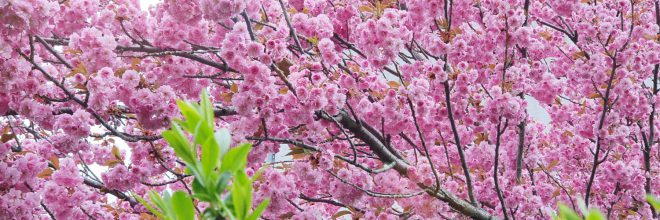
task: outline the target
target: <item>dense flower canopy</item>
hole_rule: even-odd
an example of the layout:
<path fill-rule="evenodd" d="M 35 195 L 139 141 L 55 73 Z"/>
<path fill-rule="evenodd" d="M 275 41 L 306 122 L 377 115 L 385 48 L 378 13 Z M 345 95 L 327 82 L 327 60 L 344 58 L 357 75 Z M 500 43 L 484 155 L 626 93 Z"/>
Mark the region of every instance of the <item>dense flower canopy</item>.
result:
<path fill-rule="evenodd" d="M 149 190 L 188 189 L 192 180 L 160 134 L 178 116 L 176 99 L 195 99 L 206 88 L 215 104 L 216 127 L 230 129 L 235 143 L 253 141 L 248 173 L 267 165 L 261 180 L 254 183 L 255 200 L 272 199 L 264 218 L 318 219 L 342 215 L 372 219 L 503 218 L 548 219 L 560 202 L 578 210 L 581 202 L 600 209 L 612 219 L 651 219 L 658 214 L 644 201 L 645 194 L 660 192 L 660 154 L 657 131 L 658 79 L 660 60 L 660 12 L 658 0 L 197 0 L 166 0 L 142 11 L 137 0 L 0 0 L 0 215 L 0 219 L 135 219 L 152 217 L 132 195 L 143 195 Z M 530 100 L 537 100 L 550 115 L 550 123 L 537 122 L 527 111 Z M 203 211 L 205 203 L 195 203 Z"/>

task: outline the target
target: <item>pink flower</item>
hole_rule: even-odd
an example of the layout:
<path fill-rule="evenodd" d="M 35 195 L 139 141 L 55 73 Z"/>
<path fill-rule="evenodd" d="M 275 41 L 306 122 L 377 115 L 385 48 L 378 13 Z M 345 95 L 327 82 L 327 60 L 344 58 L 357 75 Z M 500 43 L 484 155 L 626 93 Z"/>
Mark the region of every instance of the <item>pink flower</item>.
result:
<path fill-rule="evenodd" d="M 109 170 L 109 171 L 102 174 L 101 173 L 101 177 L 108 188 L 123 191 L 127 191 L 131 189 L 135 186 L 136 182 L 136 175 L 132 175 L 129 171 L 126 166 L 122 165 L 117 165 Z"/>
<path fill-rule="evenodd" d="M 74 187 L 82 183 L 84 179 L 80 175 L 76 163 L 71 159 L 60 159 L 60 169 L 53 172 L 52 176 L 53 182 L 59 185 L 69 187 Z"/>
<path fill-rule="evenodd" d="M 221 21 L 219 20 L 229 19 L 235 16 L 241 12 L 245 9 L 247 3 L 243 0 L 200 0 L 200 6 L 204 13 L 204 17 L 211 20 L 216 20 Z"/>
<path fill-rule="evenodd" d="M 258 57 L 262 55 L 263 54 L 264 46 L 261 44 L 253 42 L 252 42 L 247 45 L 247 54 L 252 57 Z"/>
<path fill-rule="evenodd" d="M 199 1 L 195 0 L 165 0 L 165 6 L 169 14 L 177 20 L 189 24 L 194 24 L 202 19 L 202 14 Z"/>
<path fill-rule="evenodd" d="M 41 172 L 47 167 L 47 163 L 42 159 L 40 159 L 37 155 L 33 154 L 27 154 L 24 156 L 19 158 L 15 163 L 16 168 L 22 173 L 21 181 L 27 181 L 34 177 Z"/>

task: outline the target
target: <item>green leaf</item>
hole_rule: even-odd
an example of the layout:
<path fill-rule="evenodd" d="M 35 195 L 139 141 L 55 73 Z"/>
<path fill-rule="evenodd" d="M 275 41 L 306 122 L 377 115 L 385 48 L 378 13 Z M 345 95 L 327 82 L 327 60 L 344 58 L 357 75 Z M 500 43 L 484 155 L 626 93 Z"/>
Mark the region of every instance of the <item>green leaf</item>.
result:
<path fill-rule="evenodd" d="M 219 178 L 217 178 L 215 185 L 215 192 L 221 193 L 224 192 L 231 178 L 231 173 L 227 172 L 222 172 L 224 173 L 220 174 Z"/>
<path fill-rule="evenodd" d="M 263 167 L 250 179 L 244 171 L 247 164 L 247 158 L 252 145 L 248 143 L 231 148 L 231 136 L 228 130 L 224 129 L 214 132 L 215 127 L 213 107 L 206 90 L 202 90 L 199 103 L 182 101 L 176 101 L 184 119 L 174 119 L 171 125 L 171 129 L 163 132 L 163 137 L 173 148 L 177 156 L 187 164 L 185 173 L 194 175 L 192 184 L 193 194 L 189 195 L 182 191 L 177 191 L 172 195 L 166 191 L 161 195 L 150 191 L 149 195 L 154 206 L 149 206 L 150 211 L 158 213 L 159 218 L 168 219 L 195 219 L 195 209 L 192 198 L 196 198 L 202 201 L 209 202 L 211 207 L 198 217 L 213 219 L 219 218 L 240 219 L 257 219 L 269 204 L 271 200 L 265 199 L 251 214 L 252 202 L 252 183 L 263 171 Z M 201 146 L 201 158 L 198 159 L 197 146 Z M 192 141 L 185 135 L 184 130 L 192 135 Z M 231 188 L 227 190 L 229 182 L 233 182 Z"/>
<path fill-rule="evenodd" d="M 563 204 L 559 204 L 559 216 L 554 218 L 556 220 L 581 220 L 582 218 L 578 215 L 574 211 Z"/>
<path fill-rule="evenodd" d="M 585 219 L 586 220 L 604 220 L 606 219 L 602 213 L 596 209 L 592 209 L 586 214 Z"/>
<path fill-rule="evenodd" d="M 269 205 L 270 199 L 266 198 L 268 199 L 263 200 L 257 207 L 246 219 L 247 220 L 257 220 L 261 215 L 268 205 Z"/>
<path fill-rule="evenodd" d="M 229 215 L 230 213 L 233 217 L 234 216 L 233 211 L 234 213 L 234 208 L 235 206 L 233 200 L 234 200 L 233 197 L 237 196 L 232 194 L 231 192 L 227 194 L 221 203 L 221 205 L 222 203 L 227 210 L 228 208 Z"/>
<path fill-rule="evenodd" d="M 208 176 L 214 171 L 217 166 L 219 162 L 220 153 L 220 149 L 214 137 L 212 136 L 207 136 L 206 140 L 202 146 L 202 152 L 201 161 L 203 169 L 203 173 L 204 173 Z"/>
<path fill-rule="evenodd" d="M 215 133 L 215 139 L 220 149 L 220 154 L 221 156 L 225 154 L 229 150 L 231 142 L 231 136 L 228 129 L 224 128 L 221 128 L 220 130 Z"/>
<path fill-rule="evenodd" d="M 200 113 L 203 113 L 203 119 L 212 127 L 213 127 L 214 121 L 213 107 L 211 103 L 210 99 L 205 89 L 201 91 L 200 106 Z"/>
<path fill-rule="evenodd" d="M 135 195 L 134 198 L 140 202 L 143 206 L 149 210 L 149 211 L 160 219 L 164 219 L 165 217 L 163 213 L 159 211 L 148 203 L 148 202 L 141 197 L 137 195 Z"/>
<path fill-rule="evenodd" d="M 224 197 L 223 202 L 227 207 L 233 207 L 233 201 L 232 197 L 233 197 L 231 193 L 226 193 L 228 194 Z"/>
<path fill-rule="evenodd" d="M 660 211 L 660 199 L 657 198 L 650 194 L 646 196 L 646 199 L 656 211 Z"/>
<path fill-rule="evenodd" d="M 247 156 L 251 148 L 251 144 L 245 143 L 240 145 L 229 150 L 223 157 L 221 165 L 221 173 L 226 171 L 231 172 L 235 172 L 240 169 L 245 167 L 247 162 Z"/>
<path fill-rule="evenodd" d="M 163 192 L 163 197 L 162 197 L 157 193 L 153 191 L 149 191 L 149 197 L 152 202 L 161 210 L 162 210 L 164 215 L 164 219 L 174 219 L 177 217 L 176 216 L 172 211 L 170 200 L 170 196 L 168 192 L 167 191 Z"/>
<path fill-rule="evenodd" d="M 213 127 L 209 125 L 203 121 L 199 121 L 195 126 L 194 133 L 193 131 L 194 138 L 194 142 L 201 145 L 205 142 L 207 138 L 213 138 Z"/>
<path fill-rule="evenodd" d="M 200 184 L 203 187 L 207 187 L 206 180 L 208 177 L 199 171 L 200 170 L 198 167 L 194 166 L 188 166 L 190 167 L 186 167 L 186 170 L 190 171 L 190 173 L 194 176 L 196 180 L 198 180 Z M 207 191 L 208 193 L 208 190 Z"/>
<path fill-rule="evenodd" d="M 169 218 L 170 219 L 177 219 L 176 213 L 173 208 L 172 203 L 172 197 L 169 191 L 165 191 L 164 193 L 163 191 L 163 197 L 164 205 L 163 209 L 165 212 L 165 213 Z"/>
<path fill-rule="evenodd" d="M 188 194 L 182 191 L 177 191 L 173 194 L 172 199 L 172 207 L 174 211 L 176 214 L 177 219 L 184 220 L 192 220 L 195 218 L 194 213 L 194 206 L 191 199 L 188 195 Z"/>
<path fill-rule="evenodd" d="M 231 193 L 225 198 L 225 202 L 224 203 L 220 203 L 221 205 L 221 209 L 223 210 L 223 214 L 221 215 L 223 216 L 227 219 L 237 219 L 237 217 L 235 217 L 233 207 L 234 209 L 233 202 L 231 202 Z"/>
<path fill-rule="evenodd" d="M 231 190 L 232 197 L 233 211 L 232 209 L 234 215 L 239 219 L 243 219 L 245 207 L 243 201 L 243 196 L 240 195 L 240 189 L 237 188 L 239 187 L 233 187 Z"/>
<path fill-rule="evenodd" d="M 164 208 L 166 208 L 165 202 L 161 196 L 157 193 L 153 191 L 150 191 L 148 194 L 150 199 L 159 209 L 164 210 Z"/>
<path fill-rule="evenodd" d="M 197 123 L 201 121 L 202 117 L 198 111 L 191 103 L 180 100 L 177 100 L 177 104 L 182 114 L 186 120 L 184 121 L 179 121 L 184 127 L 187 131 L 192 132 L 194 131 L 194 126 L 198 124 Z"/>
<path fill-rule="evenodd" d="M 235 185 L 239 185 L 242 192 L 242 195 L 246 197 L 247 198 L 244 198 L 247 209 L 251 208 L 252 200 L 252 183 L 249 178 L 245 172 L 244 168 L 241 169 L 234 174 L 234 183 Z"/>
<path fill-rule="evenodd" d="M 235 176 L 231 191 L 233 204 L 234 204 L 234 214 L 238 219 L 242 219 L 246 216 L 251 205 L 251 184 L 246 174 L 242 170 L 235 172 Z"/>
<path fill-rule="evenodd" d="M 177 155 L 187 163 L 187 164 L 192 165 L 196 164 L 196 152 L 194 155 L 189 142 L 188 139 L 184 136 L 182 131 L 178 125 L 172 123 L 171 130 L 163 131 L 162 135 L 166 140 L 172 147 Z"/>
<path fill-rule="evenodd" d="M 196 177 L 192 182 L 193 196 L 201 201 L 205 201 L 208 202 L 212 201 L 212 198 L 207 191 Z"/>

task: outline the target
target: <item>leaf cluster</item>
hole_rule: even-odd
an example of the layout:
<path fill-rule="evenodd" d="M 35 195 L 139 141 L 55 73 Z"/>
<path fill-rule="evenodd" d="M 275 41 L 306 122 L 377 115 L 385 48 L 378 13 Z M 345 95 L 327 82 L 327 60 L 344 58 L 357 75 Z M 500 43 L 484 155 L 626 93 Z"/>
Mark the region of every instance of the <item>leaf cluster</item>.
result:
<path fill-rule="evenodd" d="M 252 184 L 259 175 L 262 169 L 250 178 L 246 173 L 247 157 L 252 145 L 247 142 L 231 148 L 231 135 L 227 129 L 221 129 L 215 132 L 213 108 L 207 93 L 203 90 L 199 103 L 178 100 L 177 104 L 184 118 L 172 120 L 170 129 L 162 133 L 163 137 L 173 149 L 178 157 L 186 164 L 186 172 L 194 177 L 192 184 L 192 196 L 183 191 L 176 191 L 171 194 L 166 191 L 161 195 L 153 191 L 148 193 L 150 203 L 140 197 L 136 198 L 152 213 L 160 219 L 177 220 L 195 219 L 196 214 L 193 199 L 209 203 L 209 207 L 201 213 L 197 213 L 198 219 L 223 219 L 256 220 L 269 204 L 268 198 L 262 202 L 252 211 Z M 192 141 L 185 135 L 190 134 Z M 201 157 L 197 156 L 201 153 Z"/>

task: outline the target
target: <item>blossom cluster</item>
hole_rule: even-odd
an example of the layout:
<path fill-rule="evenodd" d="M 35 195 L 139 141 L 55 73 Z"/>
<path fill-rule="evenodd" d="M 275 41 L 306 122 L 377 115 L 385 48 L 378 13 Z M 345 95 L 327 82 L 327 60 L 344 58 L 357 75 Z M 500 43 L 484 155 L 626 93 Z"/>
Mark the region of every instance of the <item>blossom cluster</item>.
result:
<path fill-rule="evenodd" d="M 213 102 L 216 126 L 230 129 L 234 143 L 250 141 L 254 146 L 248 158 L 250 177 L 264 167 L 254 186 L 254 201 L 272 200 L 264 214 L 265 218 L 322 219 L 345 215 L 368 219 L 504 218 L 549 219 L 560 202 L 579 209 L 580 203 L 606 211 L 610 219 L 653 219 L 660 213 L 641 201 L 646 194 L 659 194 L 660 184 L 659 110 L 660 38 L 659 9 L 657 1 L 480 0 L 476 1 L 412 0 L 391 1 L 337 0 L 165 0 L 144 10 L 136 0 L 26 0 L 0 0 L 0 218 L 33 219 L 138 219 L 150 214 L 132 195 L 144 196 L 149 190 L 164 191 L 193 187 L 193 179 L 160 135 L 178 115 L 177 99 L 194 100 L 205 89 Z"/>

